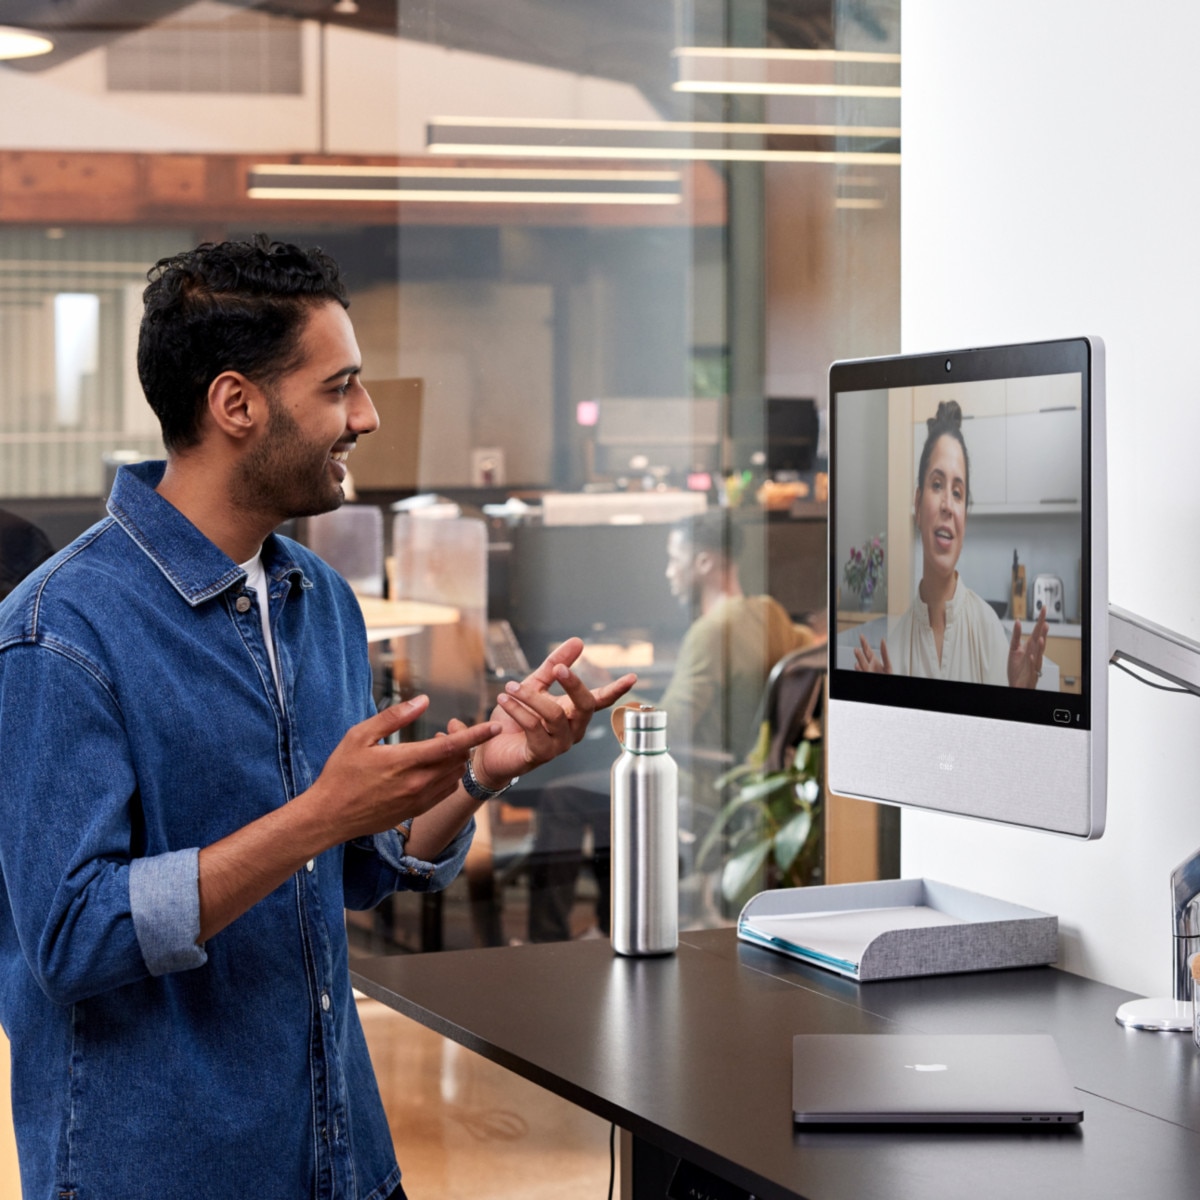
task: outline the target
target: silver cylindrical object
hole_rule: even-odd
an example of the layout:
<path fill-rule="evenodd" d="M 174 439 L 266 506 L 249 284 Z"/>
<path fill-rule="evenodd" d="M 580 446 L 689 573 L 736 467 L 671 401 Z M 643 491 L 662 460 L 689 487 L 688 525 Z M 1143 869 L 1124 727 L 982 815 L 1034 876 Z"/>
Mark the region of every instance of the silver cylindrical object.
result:
<path fill-rule="evenodd" d="M 614 713 L 613 722 L 623 749 L 611 772 L 611 943 L 617 954 L 632 956 L 673 954 L 678 944 L 678 903 L 679 869 L 677 767 L 667 750 L 666 713 L 650 706 L 628 705 Z"/>

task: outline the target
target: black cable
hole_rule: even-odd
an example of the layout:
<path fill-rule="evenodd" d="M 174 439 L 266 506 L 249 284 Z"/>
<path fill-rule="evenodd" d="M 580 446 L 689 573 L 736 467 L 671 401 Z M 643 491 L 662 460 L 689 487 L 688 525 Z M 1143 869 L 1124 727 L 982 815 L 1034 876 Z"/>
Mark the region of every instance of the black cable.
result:
<path fill-rule="evenodd" d="M 608 1200 L 613 1200 L 615 1180 L 615 1138 L 616 1128 L 615 1123 L 611 1123 L 610 1128 L 609 1150 L 610 1152 L 610 1174 L 608 1192 Z"/>
<path fill-rule="evenodd" d="M 1156 683 L 1146 678 L 1138 672 L 1133 670 L 1123 663 L 1118 661 L 1114 665 L 1138 681 L 1150 687 L 1172 693 L 1195 695 L 1190 689 L 1174 685 Z"/>

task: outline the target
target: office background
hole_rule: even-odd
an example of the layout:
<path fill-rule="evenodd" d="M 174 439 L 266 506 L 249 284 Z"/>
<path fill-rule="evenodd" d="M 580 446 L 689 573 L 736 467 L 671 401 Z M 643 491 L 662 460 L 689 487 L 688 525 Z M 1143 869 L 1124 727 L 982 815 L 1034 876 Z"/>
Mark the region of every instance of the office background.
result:
<path fill-rule="evenodd" d="M 145 268 L 184 245 L 257 231 L 324 246 L 343 263 L 368 382 L 385 422 L 352 463 L 362 501 L 385 511 L 384 548 L 391 551 L 391 504 L 415 493 L 445 495 L 475 519 L 513 496 L 532 511 L 489 516 L 488 617 L 509 620 L 532 661 L 572 630 L 608 647 L 606 667 L 637 666 L 651 692 L 666 682 L 680 637 L 698 610 L 673 600 L 664 581 L 666 529 L 651 512 L 662 488 L 710 504 L 729 500 L 746 542 L 741 571 L 746 592 L 770 592 L 800 621 L 822 608 L 826 573 L 819 414 L 832 358 L 895 351 L 899 332 L 899 10 L 896 1 L 732 3 L 441 0 L 435 5 L 251 5 L 161 0 L 152 20 L 94 13 L 46 58 L 8 62 L 0 78 L 0 504 L 42 526 L 59 546 L 100 514 L 113 454 L 158 454 L 156 425 L 139 392 L 133 360 Z M 633 508 L 612 526 L 601 512 L 568 532 L 539 522 L 543 497 L 626 494 Z M 772 405 L 807 406 L 813 438 L 802 461 L 780 460 L 770 429 Z M 879 871 L 874 811 L 841 843 L 864 860 L 855 873 Z M 414 686 L 459 698 L 461 686 L 416 672 Z M 725 85 L 745 71 L 768 86 L 747 94 Z M 723 57 L 730 50 L 784 54 L 757 62 Z M 425 669 L 445 656 L 414 654 Z"/>

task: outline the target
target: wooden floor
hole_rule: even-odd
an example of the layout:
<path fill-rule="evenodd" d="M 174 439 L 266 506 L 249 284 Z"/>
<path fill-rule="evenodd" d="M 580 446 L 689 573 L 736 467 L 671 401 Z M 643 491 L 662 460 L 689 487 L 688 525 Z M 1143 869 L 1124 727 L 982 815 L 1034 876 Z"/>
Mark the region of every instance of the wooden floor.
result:
<path fill-rule="evenodd" d="M 372 1000 L 361 999 L 358 1006 L 410 1200 L 605 1200 L 609 1182 L 609 1124 Z"/>
<path fill-rule="evenodd" d="M 357 1002 L 409 1200 L 606 1200 L 609 1182 L 609 1124 L 374 1001 L 364 997 Z M 483 926 L 460 878 L 445 894 L 440 926 L 446 951 L 480 946 Z M 522 941 L 527 935 L 527 902 L 522 888 L 512 888 L 503 897 L 500 937 L 503 942 Z M 420 946 L 419 897 L 402 896 L 394 907 L 392 933 L 409 952 Z M 575 936 L 595 936 L 595 888 L 584 879 L 571 923 Z M 352 958 L 367 953 L 395 953 L 398 947 L 362 933 L 361 922 L 350 930 Z"/>

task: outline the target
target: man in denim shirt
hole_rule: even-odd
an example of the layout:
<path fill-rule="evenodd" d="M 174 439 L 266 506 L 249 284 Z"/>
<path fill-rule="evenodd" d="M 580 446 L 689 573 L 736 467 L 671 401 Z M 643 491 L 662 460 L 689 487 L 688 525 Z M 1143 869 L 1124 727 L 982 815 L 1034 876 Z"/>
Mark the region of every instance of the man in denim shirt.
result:
<path fill-rule="evenodd" d="M 24 1195 L 72 1200 L 133 1200 L 137 1197 L 384 1200 L 404 1194 L 349 983 L 343 907 L 371 908 L 394 890 L 443 888 L 462 867 L 478 803 L 580 739 L 592 714 L 629 690 L 631 677 L 591 693 L 570 669 L 583 645 L 573 638 L 501 698 L 488 723 L 401 745 L 382 741 L 425 711 L 425 697 L 374 714 L 362 616 L 345 581 L 304 548 L 271 532 L 285 519 L 337 508 L 350 450 L 377 426 L 336 266 L 322 253 L 260 240 L 200 247 L 152 270 L 137 357 L 144 390 L 161 423 L 168 460 L 120 470 L 105 519 L 22 582 L 0 608 L 0 1014 L 12 1046 L 13 1099 Z"/>

